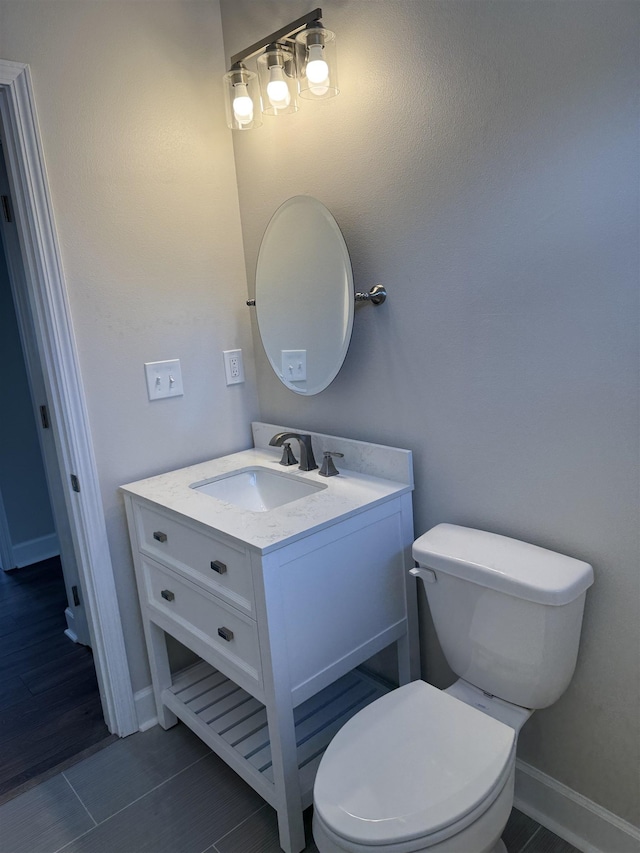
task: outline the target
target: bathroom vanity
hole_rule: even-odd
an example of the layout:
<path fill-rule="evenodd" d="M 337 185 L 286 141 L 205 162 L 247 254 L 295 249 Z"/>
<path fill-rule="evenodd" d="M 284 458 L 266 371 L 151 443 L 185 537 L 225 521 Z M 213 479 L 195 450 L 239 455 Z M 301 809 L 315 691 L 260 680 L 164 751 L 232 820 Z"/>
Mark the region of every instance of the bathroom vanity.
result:
<path fill-rule="evenodd" d="M 281 449 L 267 447 L 270 436 L 286 427 L 254 423 L 254 448 L 123 487 L 159 724 L 168 729 L 180 719 L 277 810 L 281 845 L 287 853 L 297 853 L 305 847 L 302 810 L 311 804 L 314 778 L 322 754 L 332 737 L 351 716 L 386 691 L 382 683 L 355 668 L 386 647 L 395 643 L 401 684 L 418 675 L 409 655 L 406 579 L 413 537 L 411 495 L 413 486 L 411 453 L 407 451 L 311 433 L 315 456 L 326 450 L 344 452 L 340 476 L 326 478 L 279 464 Z M 196 663 L 179 672 L 171 671 L 165 637 L 170 634 L 199 657 Z M 261 478 L 272 490 L 265 510 L 255 503 L 256 480 Z"/>

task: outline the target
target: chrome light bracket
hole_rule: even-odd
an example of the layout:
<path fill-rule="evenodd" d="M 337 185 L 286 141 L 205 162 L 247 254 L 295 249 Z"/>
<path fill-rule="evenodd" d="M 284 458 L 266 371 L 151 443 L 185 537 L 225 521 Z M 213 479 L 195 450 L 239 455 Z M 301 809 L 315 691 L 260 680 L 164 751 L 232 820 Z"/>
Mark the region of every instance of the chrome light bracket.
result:
<path fill-rule="evenodd" d="M 384 303 L 387 297 L 387 292 L 385 287 L 381 284 L 377 284 L 368 292 L 355 292 L 355 302 L 360 303 L 369 302 L 374 305 L 380 305 Z"/>
<path fill-rule="evenodd" d="M 383 304 L 387 298 L 387 290 L 383 285 L 377 284 L 368 292 L 355 292 L 354 297 L 355 304 L 364 303 L 370 303 L 377 306 Z M 254 298 L 246 300 L 246 305 L 249 307 L 255 307 L 256 303 L 255 297 Z"/>
<path fill-rule="evenodd" d="M 230 62 L 232 67 L 235 63 L 240 63 L 256 54 L 266 47 L 272 44 L 284 41 L 295 35 L 302 30 L 309 24 L 318 23 L 322 17 L 322 8 L 316 8 L 315 10 L 291 22 L 284 27 L 272 33 L 264 38 L 232 56 Z"/>

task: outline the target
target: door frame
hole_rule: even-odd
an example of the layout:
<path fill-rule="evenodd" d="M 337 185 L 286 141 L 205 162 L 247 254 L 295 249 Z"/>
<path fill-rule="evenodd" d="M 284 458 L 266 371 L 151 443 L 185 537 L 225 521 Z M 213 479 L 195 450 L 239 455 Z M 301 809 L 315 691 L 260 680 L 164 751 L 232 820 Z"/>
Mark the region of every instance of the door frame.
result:
<path fill-rule="evenodd" d="M 0 219 L 0 251 L 4 250 L 4 255 L 15 312 L 33 417 L 35 421 L 46 485 L 46 491 L 52 514 L 67 598 L 67 606 L 64 611 L 67 622 L 66 634 L 75 642 L 90 646 L 91 643 L 84 600 L 73 589 L 79 590 L 80 586 L 75 550 L 65 503 L 64 490 L 55 444 L 54 432 L 49 423 L 50 415 L 42 368 L 34 332 L 16 223 L 12 217 L 9 223 L 4 217 Z M 0 193 L 12 196 L 8 175 L 0 137 Z M 26 566 L 24 559 L 18 564 L 14 550 L 12 566 Z M 0 489 L 0 541 L 2 532 L 1 515 L 3 493 Z M 43 407 L 47 416 L 47 426 L 42 417 Z"/>
<path fill-rule="evenodd" d="M 139 730 L 107 536 L 105 520 L 85 401 L 47 179 L 29 67 L 25 64 L 0 59 L 0 119 L 7 167 L 12 193 L 13 209 L 23 260 L 29 307 L 45 382 L 66 504 L 78 565 L 81 589 L 86 607 L 93 652 L 105 721 L 111 732 L 124 736 Z M 71 474 L 77 477 L 81 491 L 73 491 L 71 484 Z"/>

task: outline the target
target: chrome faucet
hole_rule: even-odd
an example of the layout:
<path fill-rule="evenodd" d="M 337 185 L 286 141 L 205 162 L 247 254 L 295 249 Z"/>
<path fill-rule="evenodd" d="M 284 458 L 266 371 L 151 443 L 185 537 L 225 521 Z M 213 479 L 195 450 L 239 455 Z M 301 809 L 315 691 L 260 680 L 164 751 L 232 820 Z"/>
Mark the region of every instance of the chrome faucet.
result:
<path fill-rule="evenodd" d="M 311 436 L 307 434 L 299 434 L 291 432 L 282 432 L 274 435 L 269 442 L 270 446 L 281 446 L 286 440 L 294 438 L 298 440 L 300 447 L 300 459 L 299 470 L 308 471 L 318 468 L 313 453 L 311 441 Z"/>

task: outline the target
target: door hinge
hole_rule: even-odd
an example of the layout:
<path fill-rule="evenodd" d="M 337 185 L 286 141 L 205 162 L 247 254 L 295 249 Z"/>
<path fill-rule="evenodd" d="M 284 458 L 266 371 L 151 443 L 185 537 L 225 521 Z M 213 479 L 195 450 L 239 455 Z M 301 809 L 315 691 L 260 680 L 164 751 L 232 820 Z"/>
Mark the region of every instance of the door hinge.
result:
<path fill-rule="evenodd" d="M 49 429 L 50 425 L 47 407 L 46 405 L 42 405 L 39 407 L 42 426 L 43 429 Z"/>
<path fill-rule="evenodd" d="M 13 222 L 11 207 L 9 196 L 3 195 L 1 197 L 2 209 L 5 222 L 9 223 Z"/>
<path fill-rule="evenodd" d="M 72 594 L 74 606 L 79 606 L 80 604 L 80 599 L 77 585 L 73 585 L 71 589 L 72 589 Z"/>
<path fill-rule="evenodd" d="M 78 477 L 74 474 L 70 474 L 70 478 L 73 491 L 80 493 L 80 485 Z"/>

